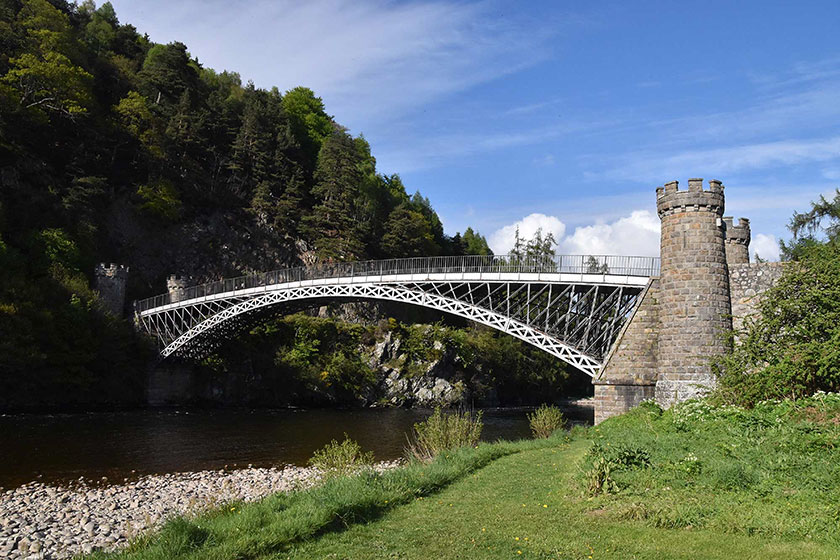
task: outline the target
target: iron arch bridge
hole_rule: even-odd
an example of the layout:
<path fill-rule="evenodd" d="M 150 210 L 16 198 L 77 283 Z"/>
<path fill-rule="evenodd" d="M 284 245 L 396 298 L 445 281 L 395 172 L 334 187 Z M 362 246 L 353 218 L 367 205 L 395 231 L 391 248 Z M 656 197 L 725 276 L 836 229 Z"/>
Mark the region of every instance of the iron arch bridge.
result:
<path fill-rule="evenodd" d="M 647 257 L 563 255 L 547 259 L 531 259 L 512 256 L 469 256 L 425 257 L 324 264 L 255 274 L 204 284 L 135 302 L 135 321 L 139 328 L 158 339 L 162 359 L 174 354 L 195 358 L 206 354 L 216 343 L 266 314 L 334 302 L 368 300 L 392 301 L 427 307 L 486 325 L 536 346 L 596 378 L 624 324 L 636 307 L 651 278 L 659 274 L 659 258 Z"/>

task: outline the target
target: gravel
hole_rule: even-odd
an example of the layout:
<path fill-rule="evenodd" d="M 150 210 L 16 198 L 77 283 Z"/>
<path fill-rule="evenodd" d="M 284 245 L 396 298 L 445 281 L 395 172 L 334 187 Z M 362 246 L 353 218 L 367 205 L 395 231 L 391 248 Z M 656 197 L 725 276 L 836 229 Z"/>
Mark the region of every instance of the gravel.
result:
<path fill-rule="evenodd" d="M 318 469 L 292 466 L 282 468 L 249 468 L 237 470 L 205 471 L 146 476 L 137 480 L 115 485 L 93 485 L 82 479 L 71 485 L 58 487 L 34 482 L 0 493 L 0 558 L 33 560 L 66 558 L 99 549 L 114 550 L 126 546 L 130 540 L 158 526 L 167 519 L 179 515 L 189 515 L 227 503 L 254 501 L 277 492 L 284 492 L 311 487 L 321 479 Z M 396 467 L 399 462 L 383 462 L 374 467 L 380 471 Z"/>

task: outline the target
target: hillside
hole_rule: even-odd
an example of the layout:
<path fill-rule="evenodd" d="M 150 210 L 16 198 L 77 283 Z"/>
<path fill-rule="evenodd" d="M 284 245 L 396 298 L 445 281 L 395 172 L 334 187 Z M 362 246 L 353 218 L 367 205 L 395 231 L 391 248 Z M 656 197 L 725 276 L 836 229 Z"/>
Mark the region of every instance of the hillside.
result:
<path fill-rule="evenodd" d="M 26 0 L 4 2 L 0 8 L 0 351 L 0 409 L 73 405 L 143 404 L 146 372 L 153 348 L 134 333 L 128 321 L 106 314 L 94 290 L 93 271 L 100 261 L 128 265 L 127 302 L 162 292 L 169 274 L 189 275 L 195 282 L 325 260 L 490 253 L 485 239 L 471 229 L 448 237 L 430 201 L 419 193 L 409 195 L 399 176 L 379 173 L 368 141 L 344 128 L 310 88 L 260 90 L 231 71 L 218 72 L 202 65 L 182 43 L 157 44 L 118 17 L 109 3 Z M 284 340 L 274 347 L 254 350 L 271 362 L 278 349 L 295 341 Z M 369 324 L 381 319 L 375 310 Z"/>

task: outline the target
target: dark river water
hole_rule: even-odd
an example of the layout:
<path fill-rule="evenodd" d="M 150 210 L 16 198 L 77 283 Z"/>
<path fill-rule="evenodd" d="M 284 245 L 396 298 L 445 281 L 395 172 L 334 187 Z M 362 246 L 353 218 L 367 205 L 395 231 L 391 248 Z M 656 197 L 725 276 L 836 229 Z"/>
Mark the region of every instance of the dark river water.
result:
<path fill-rule="evenodd" d="M 255 466 L 304 465 L 314 451 L 333 439 L 341 439 L 345 433 L 367 450 L 373 451 L 377 460 L 393 459 L 402 456 L 407 434 L 415 422 L 422 421 L 431 413 L 427 410 L 387 409 L 363 410 L 264 410 L 153 410 L 103 413 L 34 415 L 30 414 L 0 416 L 0 488 L 11 488 L 30 481 L 64 483 L 80 478 L 118 482 L 146 474 Z M 483 440 L 512 439 L 530 436 L 525 409 L 489 409 L 484 411 Z"/>

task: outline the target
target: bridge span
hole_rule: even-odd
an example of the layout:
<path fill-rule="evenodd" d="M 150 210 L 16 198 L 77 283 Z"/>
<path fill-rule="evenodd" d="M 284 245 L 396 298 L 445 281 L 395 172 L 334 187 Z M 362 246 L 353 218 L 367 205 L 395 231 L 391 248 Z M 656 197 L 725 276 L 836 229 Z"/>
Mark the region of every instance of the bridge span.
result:
<path fill-rule="evenodd" d="M 157 339 L 163 359 L 174 354 L 200 358 L 224 338 L 271 313 L 280 313 L 336 302 L 371 300 L 400 302 L 430 308 L 486 325 L 529 343 L 561 359 L 593 377 L 598 376 L 621 329 L 642 298 L 652 278 L 659 275 L 659 258 L 647 257 L 565 255 L 534 259 L 506 255 L 427 257 L 331 263 L 260 273 L 191 286 L 182 278 L 170 277 L 169 293 L 135 302 L 135 319 L 139 327 Z"/>

